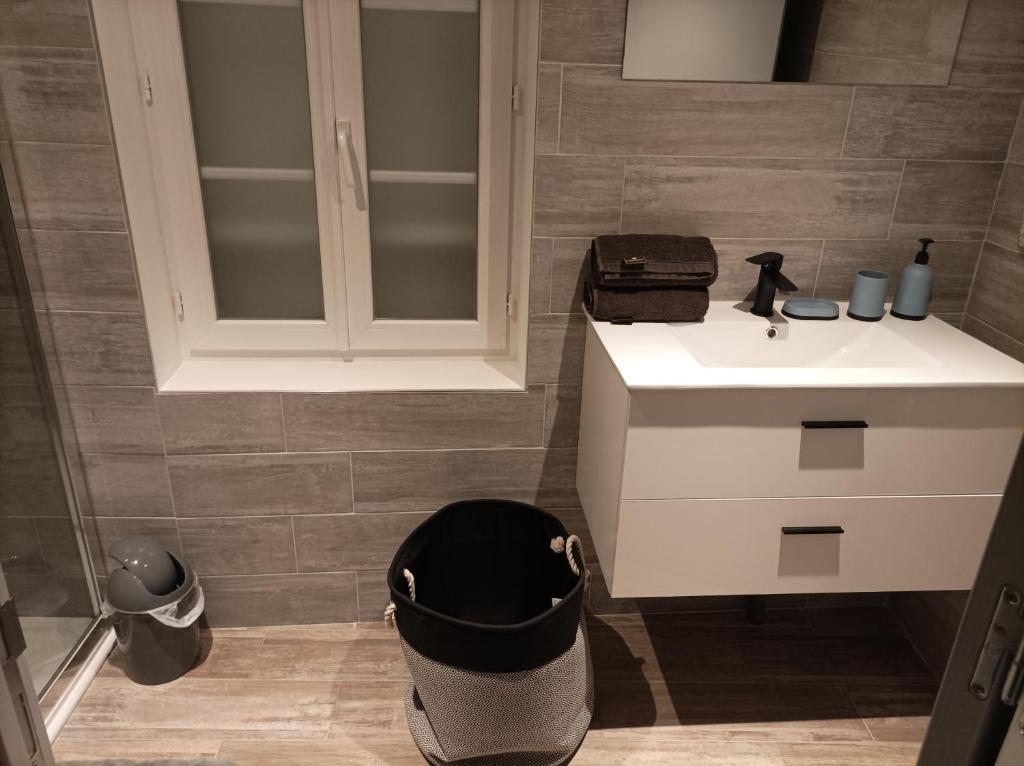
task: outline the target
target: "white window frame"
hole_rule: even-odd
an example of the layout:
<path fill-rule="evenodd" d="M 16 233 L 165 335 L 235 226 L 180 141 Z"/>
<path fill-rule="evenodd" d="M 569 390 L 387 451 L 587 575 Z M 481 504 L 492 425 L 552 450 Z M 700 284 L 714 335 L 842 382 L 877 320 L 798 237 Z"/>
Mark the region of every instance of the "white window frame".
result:
<path fill-rule="evenodd" d="M 539 0 L 481 0 L 481 54 L 477 320 L 443 321 L 376 320 L 372 313 L 368 211 L 356 205 L 354 186 L 367 190 L 358 0 L 307 0 L 303 1 L 325 312 L 325 320 L 226 320 L 217 318 L 177 11 L 176 0 L 92 0 L 132 236 L 160 390 L 411 390 L 522 389 L 525 384 L 526 317 L 524 288 L 528 286 Z M 463 0 L 373 0 L 386 7 L 467 7 Z M 337 138 L 338 127 L 348 123 L 356 161 L 350 165 Z M 227 0 L 258 3 L 282 0 Z"/>

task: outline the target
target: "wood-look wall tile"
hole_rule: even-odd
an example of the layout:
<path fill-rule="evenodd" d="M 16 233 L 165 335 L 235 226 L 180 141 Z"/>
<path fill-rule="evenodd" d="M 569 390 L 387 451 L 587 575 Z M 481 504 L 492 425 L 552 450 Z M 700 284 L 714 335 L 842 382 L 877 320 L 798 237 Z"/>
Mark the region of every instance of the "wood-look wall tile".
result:
<path fill-rule="evenodd" d="M 1020 250 L 1019 240 L 1021 229 L 1024 224 L 1024 164 L 1008 162 L 1003 165 L 1003 171 L 986 239 L 1012 251 Z"/>
<path fill-rule="evenodd" d="M 894 299 L 902 269 L 913 261 L 914 256 L 920 249 L 920 244 L 914 239 L 891 239 L 887 240 L 826 240 L 815 296 L 840 301 L 849 300 L 856 274 L 860 269 L 875 269 L 890 274 L 886 300 Z M 935 275 L 929 312 L 963 313 L 981 250 L 981 242 L 939 241 L 930 248 L 932 255 L 930 262 Z"/>
<path fill-rule="evenodd" d="M 207 604 L 206 616 L 211 627 L 230 627 L 272 625 L 295 625 L 352 622 L 358 620 L 356 577 L 354 572 L 336 572 L 320 574 L 296 574 L 204 577 L 203 584 Z"/>
<path fill-rule="evenodd" d="M 697 234 L 715 237 L 846 238 L 885 237 L 900 177 L 901 161 L 885 160 L 668 159 L 631 157 L 627 162 L 622 225 L 622 232 Z"/>
<path fill-rule="evenodd" d="M 619 229 L 624 160 L 620 157 L 602 157 L 541 155 L 537 158 L 535 168 L 534 217 L 534 234 L 538 236 L 595 236 L 599 234 L 617 233 Z"/>
<path fill-rule="evenodd" d="M 528 392 L 289 394 L 283 396 L 288 446 L 290 451 L 337 451 L 405 449 L 487 448 L 538 446 L 542 443 L 544 388 L 531 387 Z"/>
<path fill-rule="evenodd" d="M 545 445 L 551 447 L 576 447 L 578 442 L 581 401 L 581 386 L 569 384 L 546 385 L 545 428 Z"/>
<path fill-rule="evenodd" d="M 4 572 L 8 574 L 14 570 L 45 567 L 45 562 L 34 519 L 29 517 L 7 517 L 0 512 L 0 558 L 3 562 Z"/>
<path fill-rule="evenodd" d="M 1003 161 L 1014 129 L 1021 102 L 1021 94 L 958 88 L 870 87 L 856 88 L 844 151 L 845 156 L 878 158 L 889 157 L 916 159 L 949 159 Z"/>
<path fill-rule="evenodd" d="M 719 274 L 714 284 L 710 288 L 711 300 L 751 300 L 758 280 L 759 267 L 747 262 L 747 258 L 765 252 L 778 252 L 784 255 L 782 271 L 799 289 L 795 295 L 809 295 L 813 293 L 821 253 L 822 241 L 815 239 L 743 239 L 714 238 L 713 243 L 718 255 Z"/>
<path fill-rule="evenodd" d="M 970 594 L 966 591 L 916 591 L 890 594 L 889 604 L 890 612 L 938 681 L 944 674 Z"/>
<path fill-rule="evenodd" d="M 560 151 L 567 154 L 628 155 L 840 157 L 853 89 L 849 87 L 774 83 L 770 84 L 694 83 L 622 80 L 620 67 L 565 66 L 562 91 Z"/>
<path fill-rule="evenodd" d="M 285 451 L 280 395 L 275 393 L 199 393 L 195 394 L 162 394 L 156 398 L 168 454 L 280 452 Z"/>
<path fill-rule="evenodd" d="M 34 402 L 30 385 L 5 385 L 0 393 L 0 452 L 18 452 L 38 454 L 52 454 L 53 447 L 51 439 L 49 424 L 41 404 Z M 30 391 L 28 395 L 22 398 L 21 393 Z"/>
<path fill-rule="evenodd" d="M 529 302 L 529 316 L 549 313 L 550 308 L 551 292 L 551 253 L 554 240 L 547 238 L 533 238 L 531 249 L 530 289 Z"/>
<path fill-rule="evenodd" d="M 144 319 L 142 315 L 86 312 L 53 312 L 50 318 L 56 349 L 65 383 L 69 385 L 154 385 L 154 377 L 152 361 Z"/>
<path fill-rule="evenodd" d="M 1016 127 L 1007 158 L 1011 162 L 1024 163 L 1024 104 L 1023 104 L 1017 120 Z"/>
<path fill-rule="evenodd" d="M 82 576 L 80 552 L 74 524 L 69 516 L 61 517 L 41 517 L 34 520 L 46 566 L 50 572 L 65 576 Z"/>
<path fill-rule="evenodd" d="M 432 511 L 456 501 L 477 498 L 505 499 L 553 507 L 577 506 L 579 501 L 575 491 L 576 451 L 572 449 L 534 449 L 397 451 L 387 452 L 362 452 L 353 454 L 353 475 L 356 513 Z"/>
<path fill-rule="evenodd" d="M 179 519 L 178 523 L 183 555 L 200 576 L 219 575 L 283 574 L 296 571 L 295 552 L 290 518 L 277 516 Z"/>
<path fill-rule="evenodd" d="M 84 452 L 143 454 L 163 454 L 163 445 L 153 389 L 145 387 L 70 386 L 65 389 L 80 449 Z"/>
<path fill-rule="evenodd" d="M 934 239 L 984 239 L 1002 169 L 1002 163 L 948 162 L 931 161 L 907 161 L 889 235 L 893 237 L 930 237 Z"/>
<path fill-rule="evenodd" d="M 170 456 L 168 464 L 176 511 L 178 517 L 283 515 L 352 512 L 352 497 L 349 453 L 286 453 L 288 454 Z"/>
<path fill-rule="evenodd" d="M 21 231 L 19 237 L 25 255 L 31 253 L 37 277 L 32 286 L 35 299 L 52 310 L 141 312 L 141 305 L 128 233 L 40 231 Z"/>
<path fill-rule="evenodd" d="M 93 42 L 87 0 L 0 0 L 0 18 L 4 18 L 4 23 L 0 28 L 0 45 L 73 47 L 92 48 Z"/>
<path fill-rule="evenodd" d="M 933 64 L 877 58 L 864 58 L 854 55 L 838 55 L 817 50 L 814 55 L 808 80 L 812 82 L 848 84 L 864 83 L 902 85 L 929 86 L 946 85 L 950 74 L 950 62 L 942 64 Z"/>
<path fill-rule="evenodd" d="M 166 462 L 163 455 L 127 455 L 85 454 L 82 460 L 94 515 L 101 516 L 169 517 L 174 515 Z"/>
<path fill-rule="evenodd" d="M 551 288 L 550 313 L 583 313 L 582 300 L 582 291 L 583 279 L 586 272 L 589 252 L 592 238 L 559 238 L 554 240 L 551 256 Z"/>
<path fill-rule="evenodd" d="M 36 229 L 90 231 L 125 231 L 125 223 L 117 165 L 112 146 L 14 142 L 13 149 L 29 226 Z"/>
<path fill-rule="evenodd" d="M 1024 311 L 1010 309 L 1024 305 L 1024 254 L 1002 248 L 987 241 L 983 248 L 967 310 L 968 314 L 1016 340 L 1024 341 Z"/>
<path fill-rule="evenodd" d="M 22 313 L 15 309 L 0 309 L 0 384 L 11 385 L 31 385 L 36 381 L 25 324 Z"/>
<path fill-rule="evenodd" d="M 429 517 L 430 513 L 374 513 L 293 517 L 300 572 L 366 571 L 387 569 L 398 546 L 413 529 Z"/>
<path fill-rule="evenodd" d="M 1024 340 L 1015 339 L 981 321 L 977 320 L 971 314 L 965 314 L 960 328 L 965 332 L 1023 363 L 1024 363 Z"/>
<path fill-rule="evenodd" d="M 576 383 L 581 381 L 585 340 L 586 320 L 582 315 L 549 315 L 532 317 L 530 321 L 527 360 L 527 383 Z"/>
<path fill-rule="evenodd" d="M 376 571 L 363 571 L 357 572 L 357 578 L 359 602 L 359 621 L 373 623 L 383 620 L 384 612 L 391 599 L 386 577 L 386 569 Z"/>
<path fill-rule="evenodd" d="M 6 452 L 0 460 L 0 517 L 27 516 L 43 516 L 67 513 L 67 498 L 62 480 L 52 454 L 16 452 Z"/>
<path fill-rule="evenodd" d="M 559 125 L 561 104 L 562 64 L 540 63 L 538 72 L 535 153 L 540 154 L 553 154 L 559 152 Z"/>
<path fill-rule="evenodd" d="M 621 65 L 624 45 L 627 0 L 545 0 L 541 14 L 540 60 L 547 61 Z"/>
<path fill-rule="evenodd" d="M 120 565 L 106 555 L 112 545 L 123 538 L 140 535 L 154 538 L 168 550 L 179 556 L 182 554 L 178 536 L 177 524 L 174 519 L 160 518 L 107 517 L 96 517 L 92 529 L 87 527 L 86 536 L 91 537 L 90 532 L 95 530 L 95 537 L 90 542 L 90 551 L 96 571 L 101 574 L 108 573 Z"/>
<path fill-rule="evenodd" d="M 12 140 L 86 144 L 110 144 L 110 136 L 96 52 L 90 48 L 69 48 L 10 46 L 0 45 L 0 86 L 3 90 L 8 134 Z"/>
<path fill-rule="evenodd" d="M 916 62 L 946 67 L 947 72 L 957 49 L 958 36 L 963 23 L 967 0 L 927 0 L 915 3 L 912 11 L 897 0 L 867 3 L 826 3 L 817 32 L 816 48 L 838 54 Z"/>
<path fill-rule="evenodd" d="M 967 13 L 951 77 L 950 84 L 973 87 L 1024 90 L 1024 18 L 1017 0 L 971 0 Z"/>

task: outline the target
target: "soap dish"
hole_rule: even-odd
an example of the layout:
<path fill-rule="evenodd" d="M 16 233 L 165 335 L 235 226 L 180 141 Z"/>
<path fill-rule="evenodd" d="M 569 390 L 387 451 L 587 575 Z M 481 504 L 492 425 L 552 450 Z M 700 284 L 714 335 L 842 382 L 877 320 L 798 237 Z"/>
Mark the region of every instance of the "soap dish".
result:
<path fill-rule="evenodd" d="M 782 314 L 787 317 L 799 320 L 836 320 L 839 315 L 839 308 L 837 303 L 829 300 L 813 298 L 791 298 L 786 300 L 782 308 Z"/>

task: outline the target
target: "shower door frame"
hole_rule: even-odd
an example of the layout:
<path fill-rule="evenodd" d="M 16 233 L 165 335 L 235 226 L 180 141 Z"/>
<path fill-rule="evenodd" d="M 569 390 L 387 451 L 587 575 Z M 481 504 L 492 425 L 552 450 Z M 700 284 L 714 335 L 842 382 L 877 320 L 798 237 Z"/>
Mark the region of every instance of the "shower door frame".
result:
<path fill-rule="evenodd" d="M 14 766 L 54 766 L 54 756 L 30 673 L 27 660 L 18 645 L 23 643 L 20 624 L 6 582 L 6 577 L 0 568 L 0 606 L 10 611 L 7 626 L 0 625 L 0 762 Z"/>
<path fill-rule="evenodd" d="M 78 652 L 101 622 L 98 580 L 87 545 L 80 503 L 68 462 L 65 442 L 61 428 L 54 390 L 39 329 L 35 306 L 22 255 L 4 171 L 0 166 L 0 245 L 8 249 L 8 261 L 23 322 L 24 333 L 37 383 L 46 425 L 65 495 L 69 519 L 72 526 L 93 613 L 93 619 L 50 678 L 37 691 L 37 699 L 42 699 L 73 660 Z M 7 593 L 6 580 L 3 581 L 3 592 Z"/>

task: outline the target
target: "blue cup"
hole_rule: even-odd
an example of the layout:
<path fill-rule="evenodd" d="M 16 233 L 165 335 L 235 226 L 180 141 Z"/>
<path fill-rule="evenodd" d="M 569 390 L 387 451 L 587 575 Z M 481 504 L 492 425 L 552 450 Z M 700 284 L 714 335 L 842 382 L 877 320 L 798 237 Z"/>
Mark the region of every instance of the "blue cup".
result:
<path fill-rule="evenodd" d="M 862 270 L 857 272 L 847 314 L 852 318 L 863 321 L 879 321 L 884 315 L 885 311 L 884 306 L 889 277 L 887 273 L 876 270 Z"/>

